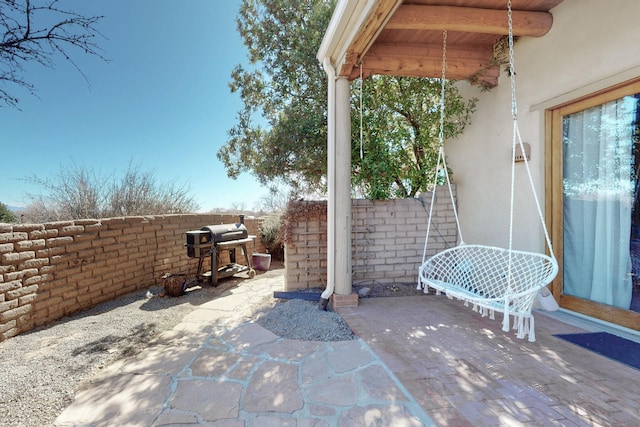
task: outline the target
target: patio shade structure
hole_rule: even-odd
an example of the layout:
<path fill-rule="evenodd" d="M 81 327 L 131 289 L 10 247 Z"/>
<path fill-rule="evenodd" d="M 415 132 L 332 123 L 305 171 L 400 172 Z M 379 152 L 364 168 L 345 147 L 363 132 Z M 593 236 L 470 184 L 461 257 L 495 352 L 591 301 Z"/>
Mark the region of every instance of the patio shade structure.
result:
<path fill-rule="evenodd" d="M 440 77 L 442 72 L 442 32 L 447 29 L 447 79 L 464 80 L 490 88 L 497 85 L 501 65 L 499 48 L 501 41 L 508 35 L 507 0 L 338 0 L 317 56 L 328 75 L 328 149 L 327 288 L 322 298 L 327 298 L 334 292 L 340 295 L 351 295 L 351 194 L 350 190 L 351 152 L 350 108 L 349 82 L 362 74 L 363 78 L 376 74 L 415 77 Z M 553 18 L 549 11 L 563 0 L 511 0 L 513 13 L 513 33 L 515 37 L 542 37 L 551 29 Z"/>

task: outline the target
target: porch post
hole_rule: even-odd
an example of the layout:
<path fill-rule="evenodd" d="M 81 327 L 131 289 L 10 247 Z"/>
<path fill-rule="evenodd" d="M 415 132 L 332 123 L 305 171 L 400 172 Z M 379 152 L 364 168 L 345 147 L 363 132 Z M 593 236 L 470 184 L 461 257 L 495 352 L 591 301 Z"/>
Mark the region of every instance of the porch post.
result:
<path fill-rule="evenodd" d="M 334 226 L 335 258 L 335 266 L 334 270 L 335 278 L 335 293 L 339 295 L 350 295 L 352 291 L 352 264 L 351 241 L 351 129 L 350 106 L 350 87 L 349 80 L 345 77 L 338 77 L 336 81 L 335 116 L 335 180 L 334 187 L 335 195 L 333 207 L 335 217 L 333 222 Z"/>

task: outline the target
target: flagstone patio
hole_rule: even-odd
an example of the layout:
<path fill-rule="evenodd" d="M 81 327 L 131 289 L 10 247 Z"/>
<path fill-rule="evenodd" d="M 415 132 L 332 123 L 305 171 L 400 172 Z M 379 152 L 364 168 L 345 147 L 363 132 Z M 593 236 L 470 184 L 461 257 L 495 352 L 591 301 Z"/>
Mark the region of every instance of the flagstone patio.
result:
<path fill-rule="evenodd" d="M 76 395 L 76 401 L 57 418 L 55 426 L 106 425 L 165 425 L 188 424 L 249 426 L 276 425 L 342 425 L 538 426 L 640 426 L 640 371 L 557 338 L 554 334 L 593 331 L 599 325 L 559 320 L 541 312 L 535 312 L 536 343 L 517 339 L 514 331 L 503 333 L 501 318 L 489 319 L 444 296 L 418 294 L 414 296 L 362 298 L 358 307 L 340 307 L 339 312 L 360 339 L 333 343 L 303 341 L 280 338 L 250 320 L 255 309 L 282 287 L 282 274 L 264 274 L 198 307 L 163 336 L 159 344 L 111 366 Z"/>

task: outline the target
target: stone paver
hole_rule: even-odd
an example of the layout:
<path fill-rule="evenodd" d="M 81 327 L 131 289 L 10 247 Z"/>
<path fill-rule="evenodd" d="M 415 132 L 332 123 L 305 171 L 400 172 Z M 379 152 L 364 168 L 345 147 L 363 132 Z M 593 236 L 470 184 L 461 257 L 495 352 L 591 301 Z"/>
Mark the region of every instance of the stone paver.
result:
<path fill-rule="evenodd" d="M 392 405 L 371 405 L 364 407 L 354 407 L 345 412 L 339 419 L 338 427 L 354 427 L 377 426 L 417 427 L 423 425 L 411 415 L 404 407 Z"/>
<path fill-rule="evenodd" d="M 390 401 L 390 402 L 407 400 L 409 398 L 391 379 L 384 368 L 378 364 L 361 369 L 357 377 L 361 385 L 362 389 L 369 397 L 372 401 Z"/>
<path fill-rule="evenodd" d="M 205 420 L 210 421 L 225 419 L 234 419 L 238 417 L 240 408 L 241 399 L 241 395 L 243 388 L 241 384 L 224 381 L 218 381 L 191 379 L 182 379 L 178 384 L 176 389 L 169 401 L 169 407 L 179 411 L 197 413 Z"/>
<path fill-rule="evenodd" d="M 357 404 L 359 396 L 358 393 L 358 386 L 356 380 L 350 375 L 345 375 L 341 376 L 332 376 L 315 384 L 307 386 L 307 392 L 311 400 L 319 404 L 323 404 L 331 406 L 352 406 Z"/>
<path fill-rule="evenodd" d="M 171 378 L 163 375 L 146 375 L 122 374 L 104 380 L 98 384 L 94 384 L 91 388 L 78 393 L 73 404 L 59 416 L 54 425 L 59 426 L 88 426 L 103 427 L 121 425 L 128 425 L 147 426 L 152 425 L 157 416 L 162 410 L 164 401 L 171 391 Z"/>
<path fill-rule="evenodd" d="M 351 345 L 349 341 L 335 343 L 333 347 L 334 351 L 328 353 L 327 358 L 329 366 L 336 372 L 341 373 L 350 371 L 367 363 L 373 359 L 373 355 L 366 349 L 358 345 L 358 347 Z"/>
<path fill-rule="evenodd" d="M 239 286 L 189 313 L 173 330 L 160 337 L 157 345 L 146 349 L 131 359 L 126 359 L 108 367 L 91 387 L 77 394 L 75 402 L 56 419 L 56 426 L 158 426 L 201 425 L 214 427 L 306 427 L 361 426 L 431 426 L 431 420 L 401 384 L 362 340 L 329 343 L 283 339 L 249 320 L 271 294 L 283 286 L 283 275 L 269 272 Z"/>
<path fill-rule="evenodd" d="M 201 351 L 196 358 L 190 365 L 190 374 L 194 377 L 203 377 L 207 378 L 212 377 L 220 377 L 226 374 L 242 360 L 242 356 L 239 354 L 230 354 L 227 352 L 218 348 L 206 348 Z"/>
<path fill-rule="evenodd" d="M 251 323 L 244 326 L 234 329 L 223 336 L 223 340 L 231 346 L 237 351 L 249 350 L 252 351 L 259 351 L 259 346 L 264 343 L 275 342 L 279 337 L 271 332 L 267 331 L 258 324 Z"/>
<path fill-rule="evenodd" d="M 243 409 L 248 412 L 274 412 L 291 414 L 302 409 L 304 403 L 301 389 L 298 383 L 298 369 L 297 365 L 274 361 L 263 361 L 252 376 L 246 388 L 246 393 L 243 403 Z"/>
<path fill-rule="evenodd" d="M 76 393 L 75 402 L 56 419 L 56 426 L 163 426 L 194 425 L 217 427 L 263 427 L 440 426 L 640 426 L 640 372 L 554 337 L 558 333 L 582 332 L 582 329 L 536 314 L 536 343 L 516 339 L 514 334 L 501 332 L 501 321 L 481 317 L 458 302 L 435 296 L 423 298 L 400 297 L 364 299 L 357 308 L 340 308 L 340 313 L 360 339 L 337 342 L 300 341 L 281 338 L 250 321 L 273 291 L 282 289 L 282 275 L 267 273 L 244 283 L 220 298 L 199 306 L 171 331 L 161 335 L 156 345 L 106 368 L 87 388 Z"/>

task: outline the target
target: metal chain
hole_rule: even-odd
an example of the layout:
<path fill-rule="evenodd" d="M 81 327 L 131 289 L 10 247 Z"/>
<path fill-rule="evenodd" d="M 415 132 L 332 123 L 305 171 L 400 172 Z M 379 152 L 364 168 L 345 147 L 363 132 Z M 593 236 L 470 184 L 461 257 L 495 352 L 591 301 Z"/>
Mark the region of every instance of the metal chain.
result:
<path fill-rule="evenodd" d="M 359 93 L 360 121 L 360 136 L 359 134 L 360 140 L 360 159 L 362 160 L 364 156 L 363 153 L 363 72 L 362 70 L 363 66 L 361 61 L 360 64 L 360 73 L 359 77 L 360 89 Z"/>
<path fill-rule="evenodd" d="M 447 30 L 443 30 L 443 35 L 442 63 L 441 84 L 440 111 L 440 122 L 439 137 L 439 141 L 441 148 L 444 144 L 444 130 L 445 108 L 445 101 L 446 65 L 446 52 L 447 34 Z"/>
<path fill-rule="evenodd" d="M 512 18 L 512 1 L 508 0 L 508 31 L 509 53 L 509 71 L 511 87 L 511 92 L 512 114 L 513 120 L 517 120 L 517 106 L 516 99 L 515 76 L 514 53 L 513 23 Z"/>

